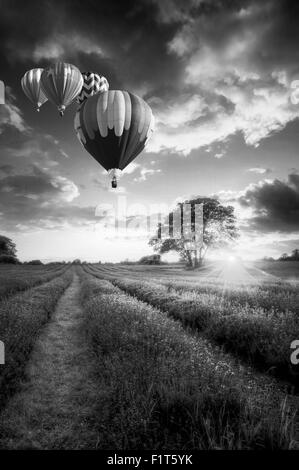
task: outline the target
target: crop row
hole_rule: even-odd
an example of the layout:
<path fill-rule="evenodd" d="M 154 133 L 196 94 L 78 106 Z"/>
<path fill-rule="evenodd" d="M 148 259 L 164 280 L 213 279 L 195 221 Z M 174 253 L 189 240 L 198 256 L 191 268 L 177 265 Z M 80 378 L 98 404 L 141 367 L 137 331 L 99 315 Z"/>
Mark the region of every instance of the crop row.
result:
<path fill-rule="evenodd" d="M 7 399 L 17 388 L 19 383 L 23 376 L 26 364 L 33 346 L 43 325 L 48 321 L 55 307 L 58 300 L 71 281 L 72 275 L 69 270 L 61 276 L 57 277 L 53 280 L 38 287 L 33 288 L 2 301 L 0 304 L 0 340 L 5 344 L 5 365 L 0 367 L 0 408 L 3 406 Z"/>
<path fill-rule="evenodd" d="M 152 275 L 148 281 L 164 285 L 171 291 L 183 292 L 193 292 L 199 294 L 211 294 L 219 298 L 220 302 L 226 302 L 242 305 L 247 304 L 254 308 L 262 308 L 266 310 L 283 311 L 291 311 L 299 314 L 299 295 L 298 284 L 289 282 L 282 281 L 272 282 L 274 281 L 253 282 L 245 284 L 239 283 L 222 283 L 220 279 L 211 278 L 197 279 L 184 281 L 170 278 L 157 278 Z M 113 267 L 105 267 L 104 270 L 106 274 L 119 276 L 121 274 L 125 274 L 127 278 L 138 280 L 140 273 Z M 102 267 L 89 266 L 90 270 L 95 274 L 100 272 Z"/>
<path fill-rule="evenodd" d="M 24 291 L 28 289 L 49 281 L 62 274 L 68 269 L 68 267 L 62 266 L 49 269 L 44 268 L 42 269 L 32 269 L 32 267 L 14 266 L 14 269 L 9 269 L 4 271 L 0 270 L 0 301 L 18 292 Z"/>
<path fill-rule="evenodd" d="M 225 301 L 241 305 L 247 304 L 252 307 L 275 311 L 290 311 L 299 314 L 299 294 L 298 287 L 287 282 L 281 283 L 268 283 L 246 286 L 242 286 L 234 285 L 221 287 L 216 281 L 208 283 L 204 282 L 193 284 L 189 282 L 171 281 L 168 280 L 164 281 L 159 281 L 171 291 L 183 292 L 193 292 L 199 294 L 211 294 L 216 296 Z"/>
<path fill-rule="evenodd" d="M 101 449 L 180 449 L 222 449 L 291 448 L 294 418 L 282 404 L 284 396 L 282 392 L 275 391 L 273 381 L 264 377 L 257 377 L 224 354 L 201 337 L 187 333 L 180 323 L 168 317 L 162 312 L 126 294 L 106 280 L 99 280 L 85 274 L 81 292 L 81 301 L 85 314 L 85 326 L 87 338 L 97 358 L 97 375 L 99 394 L 99 413 L 94 418 L 99 430 L 99 445 Z"/>
<path fill-rule="evenodd" d="M 183 325 L 202 332 L 209 339 L 221 345 L 227 350 L 241 357 L 261 370 L 267 370 L 272 374 L 283 378 L 296 385 L 299 376 L 290 360 L 290 344 L 299 337 L 299 328 L 298 315 L 292 311 L 281 312 L 264 310 L 261 306 L 254 308 L 247 304 L 243 305 L 235 304 L 227 299 L 222 299 L 212 294 L 198 294 L 194 292 L 180 293 L 173 291 L 169 292 L 166 286 L 147 281 L 126 280 L 108 275 L 109 279 L 116 285 L 129 294 L 156 307 L 181 321 Z M 94 275 L 101 277 L 108 276 L 103 272 Z"/>

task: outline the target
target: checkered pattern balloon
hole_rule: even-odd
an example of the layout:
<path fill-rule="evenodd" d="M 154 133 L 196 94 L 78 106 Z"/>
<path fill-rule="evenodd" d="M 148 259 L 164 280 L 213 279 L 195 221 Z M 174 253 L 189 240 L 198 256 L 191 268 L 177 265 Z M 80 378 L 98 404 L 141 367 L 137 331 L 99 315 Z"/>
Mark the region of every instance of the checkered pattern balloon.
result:
<path fill-rule="evenodd" d="M 76 99 L 77 103 L 81 104 L 88 98 L 98 93 L 101 93 L 109 90 L 109 84 L 106 78 L 95 73 L 91 72 L 83 72 L 82 74 L 84 81 L 81 91 Z"/>

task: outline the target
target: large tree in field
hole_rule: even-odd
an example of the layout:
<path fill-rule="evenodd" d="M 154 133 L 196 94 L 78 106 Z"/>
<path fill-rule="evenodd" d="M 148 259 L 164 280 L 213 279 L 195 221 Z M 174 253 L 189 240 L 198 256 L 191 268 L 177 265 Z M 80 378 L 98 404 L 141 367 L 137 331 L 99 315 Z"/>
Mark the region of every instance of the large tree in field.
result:
<path fill-rule="evenodd" d="M 7 237 L 0 235 L 0 256 L 2 255 L 6 255 L 16 257 L 16 246 L 13 242 L 12 240 Z"/>
<path fill-rule="evenodd" d="M 201 240 L 201 244 L 190 244 L 183 235 L 179 238 L 173 238 L 171 235 L 167 238 L 161 237 L 161 233 L 165 233 L 168 225 L 170 234 L 171 234 L 174 217 L 172 211 L 163 223 L 158 225 L 157 235 L 150 239 L 149 244 L 153 247 L 155 251 L 161 254 L 171 251 L 175 251 L 179 252 L 182 259 L 186 261 L 189 266 L 200 266 L 210 248 L 217 248 L 229 245 L 238 237 L 238 231 L 236 225 L 236 218 L 234 214 L 234 208 L 231 206 L 224 206 L 216 199 L 199 197 L 194 199 L 184 201 L 183 203 L 178 203 L 176 210 L 183 213 L 183 204 L 190 204 L 191 208 L 191 230 L 194 238 L 198 235 Z M 202 225 L 200 226 L 194 222 L 195 214 L 195 207 L 202 204 Z M 202 234 L 197 234 L 195 230 L 200 230 Z"/>

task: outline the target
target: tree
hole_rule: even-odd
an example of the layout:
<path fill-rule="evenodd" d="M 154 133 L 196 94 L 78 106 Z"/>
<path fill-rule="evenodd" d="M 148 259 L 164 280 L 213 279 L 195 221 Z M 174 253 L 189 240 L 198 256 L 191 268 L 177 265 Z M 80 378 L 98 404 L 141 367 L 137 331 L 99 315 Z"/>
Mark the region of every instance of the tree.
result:
<path fill-rule="evenodd" d="M 293 260 L 299 261 L 299 249 L 295 249 L 292 251 L 291 258 Z"/>
<path fill-rule="evenodd" d="M 140 259 L 138 263 L 140 264 L 149 265 L 160 265 L 161 263 L 161 257 L 158 253 L 158 255 L 154 255 L 144 256 Z"/>
<path fill-rule="evenodd" d="M 234 208 L 231 206 L 223 206 L 217 199 L 197 197 L 199 198 L 185 201 L 177 204 L 176 210 L 183 214 L 183 208 L 184 204 L 191 204 L 191 224 L 190 229 L 194 237 L 201 235 L 195 232 L 201 229 L 202 233 L 202 244 L 196 246 L 188 243 L 183 235 L 184 230 L 182 224 L 183 219 L 181 216 L 181 238 L 172 238 L 171 234 L 174 220 L 173 212 L 169 214 L 163 224 L 159 224 L 156 236 L 150 239 L 149 244 L 153 247 L 155 251 L 161 254 L 174 250 L 180 253 L 182 259 L 186 261 L 187 265 L 196 267 L 201 265 L 207 253 L 210 248 L 222 247 L 231 243 L 238 237 L 238 231 L 236 225 L 236 218 L 234 214 Z M 203 210 L 203 224 L 200 228 L 195 222 L 196 205 L 202 204 Z M 163 239 L 161 235 L 169 222 L 169 228 L 170 236 Z"/>
<path fill-rule="evenodd" d="M 0 255 L 6 255 L 16 257 L 16 246 L 14 242 L 13 244 L 13 241 L 7 237 L 0 235 Z"/>
<path fill-rule="evenodd" d="M 0 255 L 0 264 L 21 264 L 18 259 L 14 256 L 8 255 Z"/>

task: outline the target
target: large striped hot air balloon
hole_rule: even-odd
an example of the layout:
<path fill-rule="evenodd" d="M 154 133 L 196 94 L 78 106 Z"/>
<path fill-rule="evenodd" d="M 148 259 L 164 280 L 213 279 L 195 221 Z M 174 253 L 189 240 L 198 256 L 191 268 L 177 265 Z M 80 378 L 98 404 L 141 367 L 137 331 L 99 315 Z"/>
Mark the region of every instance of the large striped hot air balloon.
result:
<path fill-rule="evenodd" d="M 84 147 L 95 159 L 99 163 L 108 171 L 112 172 L 112 187 L 117 187 L 117 177 L 118 173 L 129 165 L 142 151 L 153 132 L 154 118 L 151 109 L 147 103 L 139 97 L 127 91 L 113 90 L 98 94 L 86 100 L 78 110 L 75 117 L 74 125 L 78 138 Z"/>
<path fill-rule="evenodd" d="M 42 68 L 37 68 L 30 70 L 25 73 L 21 80 L 21 85 L 24 92 L 27 97 L 35 106 L 37 111 L 39 111 L 39 109 L 47 100 L 47 98 L 41 89 L 41 85 L 40 81 L 43 70 Z"/>
<path fill-rule="evenodd" d="M 98 93 L 101 93 L 109 90 L 109 83 L 105 77 L 93 72 L 82 72 L 84 82 L 81 91 L 76 99 L 77 103 L 81 104 L 84 100 Z"/>
<path fill-rule="evenodd" d="M 75 99 L 82 89 L 83 83 L 83 78 L 80 70 L 76 67 L 74 65 L 62 62 L 58 62 L 44 70 L 41 76 L 41 84 L 42 90 L 49 100 L 51 102 L 57 106 L 61 116 L 62 116 L 66 107 Z"/>

